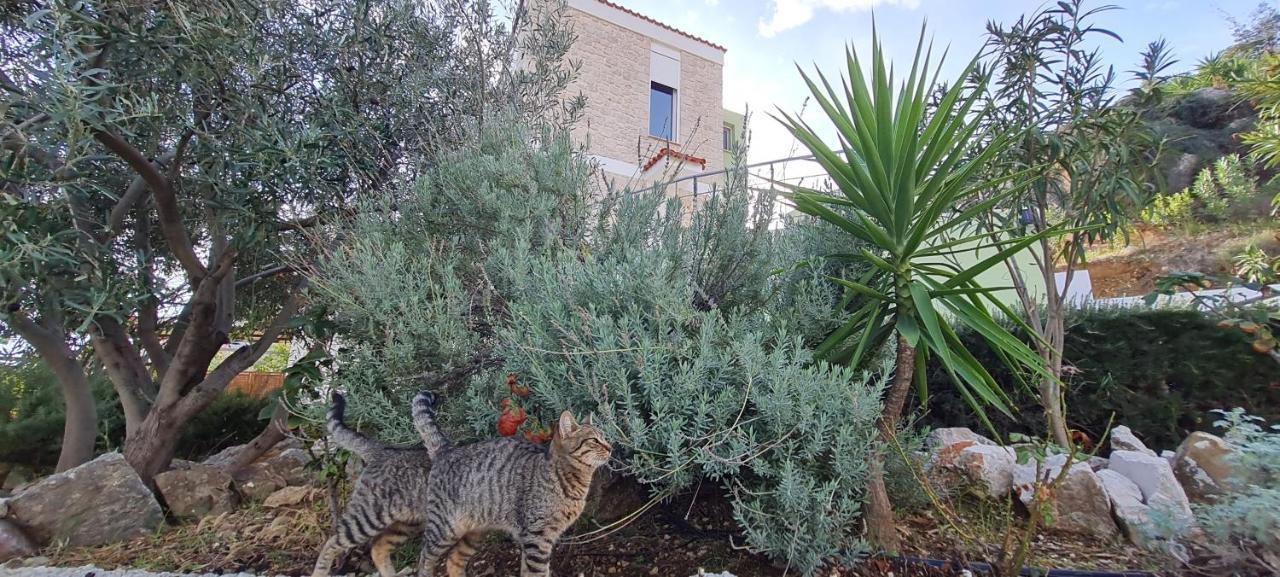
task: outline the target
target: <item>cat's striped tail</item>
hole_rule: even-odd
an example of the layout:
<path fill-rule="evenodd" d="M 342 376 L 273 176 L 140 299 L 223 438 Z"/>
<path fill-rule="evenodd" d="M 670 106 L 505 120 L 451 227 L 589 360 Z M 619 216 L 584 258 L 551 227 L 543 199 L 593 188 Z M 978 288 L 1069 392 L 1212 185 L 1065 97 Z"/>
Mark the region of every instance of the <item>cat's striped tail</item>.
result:
<path fill-rule="evenodd" d="M 385 448 L 384 444 L 360 433 L 347 426 L 344 421 L 345 405 L 345 399 L 339 392 L 332 392 L 332 404 L 327 416 L 327 426 L 330 438 L 340 446 L 362 457 L 367 457 L 370 453 Z"/>
<path fill-rule="evenodd" d="M 449 441 L 439 427 L 435 420 L 434 410 L 435 396 L 429 391 L 423 390 L 415 395 L 412 405 L 412 414 L 414 426 L 422 439 L 431 459 L 435 459 L 439 452 L 449 446 Z"/>

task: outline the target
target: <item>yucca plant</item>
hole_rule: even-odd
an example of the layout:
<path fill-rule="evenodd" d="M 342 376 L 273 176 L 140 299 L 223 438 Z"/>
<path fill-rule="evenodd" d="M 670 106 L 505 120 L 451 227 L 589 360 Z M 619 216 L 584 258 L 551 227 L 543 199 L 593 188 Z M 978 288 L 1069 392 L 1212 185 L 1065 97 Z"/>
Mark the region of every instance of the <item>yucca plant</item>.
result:
<path fill-rule="evenodd" d="M 988 307 L 1006 308 L 974 279 L 1051 231 L 1023 238 L 1008 230 L 978 234 L 978 221 L 1016 192 L 1025 179 L 1019 174 L 981 182 L 976 176 L 1008 146 L 1010 134 L 980 135 L 983 111 L 974 109 L 982 90 L 967 90 L 956 81 L 930 106 L 930 92 L 938 83 L 938 67 L 933 67 L 923 28 L 910 72 L 904 83 L 896 85 L 874 29 L 869 79 L 863 73 L 864 60 L 852 49 L 847 51 L 847 75 L 838 91 L 819 70 L 816 79 L 800 71 L 814 98 L 836 129 L 840 151 L 825 144 L 806 121 L 782 111 L 779 120 L 811 151 L 840 192 L 839 196 L 797 187 L 788 194 L 797 209 L 835 225 L 869 249 L 839 257 L 867 260 L 872 266 L 862 277 L 832 279 L 848 289 L 842 306 L 850 313 L 846 322 L 821 345 L 818 353 L 831 361 L 860 366 L 896 336 L 896 376 L 884 402 L 880 428 L 884 441 L 890 441 L 914 378 L 931 356 L 954 378 L 963 397 L 979 411 L 988 406 L 1009 413 L 1006 392 L 957 337 L 955 325 L 963 325 L 982 335 L 995 352 L 1022 373 L 1048 374 L 1039 355 L 995 321 Z M 867 514 L 868 536 L 876 544 L 891 551 L 898 547 L 891 507 L 879 472 L 872 477 Z M 963 268 L 949 262 L 960 253 L 981 249 L 996 251 L 973 266 Z M 978 60 L 974 59 L 960 78 L 971 76 Z"/>

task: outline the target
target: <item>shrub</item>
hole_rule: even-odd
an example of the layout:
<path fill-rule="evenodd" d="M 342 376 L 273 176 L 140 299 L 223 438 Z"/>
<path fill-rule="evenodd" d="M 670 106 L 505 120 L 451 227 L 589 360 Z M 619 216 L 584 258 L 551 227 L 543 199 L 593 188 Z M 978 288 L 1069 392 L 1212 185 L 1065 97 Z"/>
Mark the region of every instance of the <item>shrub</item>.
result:
<path fill-rule="evenodd" d="M 56 464 L 61 446 L 65 415 L 63 401 L 54 376 L 42 360 L 32 358 L 23 360 L 15 365 L 0 367 L 0 462 L 22 463 L 38 470 L 51 469 Z M 229 446 L 244 443 L 256 436 L 266 424 L 259 416 L 267 401 L 230 393 L 219 398 L 195 419 L 184 433 L 177 449 L 177 457 L 189 459 L 198 459 Z M 90 372 L 90 382 L 96 402 L 99 421 L 97 452 L 119 450 L 125 441 L 124 418 L 115 392 L 109 381 L 96 372 Z"/>
<path fill-rule="evenodd" d="M 272 401 L 237 393 L 228 393 L 219 397 L 207 408 L 195 417 L 184 431 L 178 445 L 177 454 L 180 458 L 199 460 L 224 448 L 249 442 L 265 428 L 266 422 L 261 416 L 262 411 Z"/>
<path fill-rule="evenodd" d="M 810 572 L 832 557 L 861 550 L 858 524 L 883 375 L 859 373 L 813 361 L 811 351 L 840 321 L 832 314 L 842 294 L 825 276 L 855 266 L 819 257 L 793 267 L 804 256 L 852 251 L 839 234 L 803 216 L 782 231 L 771 230 L 773 198 L 749 193 L 741 173 L 692 213 L 662 190 L 593 195 L 584 176 L 589 168 L 561 131 L 497 121 L 487 122 L 457 154 L 430 168 L 417 185 L 394 198 L 396 218 L 366 210 L 342 236 L 348 240 L 311 274 L 318 298 L 342 327 L 331 384 L 350 392 L 351 420 L 389 441 L 416 441 L 406 406 L 420 384 L 417 375 L 467 366 L 477 351 L 493 361 L 470 379 L 442 385 L 441 421 L 459 443 L 493 436 L 508 372 L 532 391 L 520 404 L 540 423 L 552 423 L 560 410 L 594 414 L 616 447 L 613 468 L 648 485 L 656 496 L 667 496 L 702 482 L 722 484 L 751 548 Z"/>
<path fill-rule="evenodd" d="M 546 424 L 563 408 L 595 413 L 616 446 L 615 468 L 649 486 L 654 495 L 669 496 L 704 479 L 721 483 L 730 496 L 735 517 L 752 548 L 810 573 L 843 550 L 852 553 L 861 549 L 856 532 L 874 438 L 882 375 L 867 375 L 813 361 L 804 335 L 790 332 L 814 310 L 800 303 L 818 299 L 830 310 L 833 291 L 816 285 L 791 291 L 788 299 L 772 302 L 764 297 L 784 280 L 757 275 L 786 245 L 763 230 L 746 227 L 747 199 L 721 196 L 695 215 L 688 228 L 659 212 L 660 194 L 629 194 L 611 219 L 619 224 L 605 233 L 590 256 L 568 255 L 544 257 L 520 249 L 500 255 L 499 266 L 513 288 L 509 306 L 514 322 L 499 331 L 496 352 L 505 360 L 501 368 L 476 378 L 465 399 L 465 416 L 475 436 L 492 435 L 498 403 L 508 390 L 498 384 L 503 373 L 515 373 L 533 392 L 523 403 L 533 417 Z M 700 254 L 690 246 L 710 236 L 733 250 Z M 748 255 L 736 270 L 714 263 L 745 251 Z M 715 299 L 726 306 L 705 306 L 712 286 L 733 287 Z M 700 270 L 719 270 L 708 277 L 690 274 Z M 678 213 L 672 202 L 665 214 Z"/>
<path fill-rule="evenodd" d="M 1070 369 L 1064 394 L 1070 425 L 1097 439 L 1103 433 L 1114 412 L 1115 424 L 1124 424 L 1141 433 L 1153 448 L 1174 448 L 1189 431 L 1210 428 L 1215 420 L 1211 412 L 1224 404 L 1235 405 L 1273 421 L 1280 418 L 1280 366 L 1268 357 L 1251 352 L 1249 336 L 1237 330 L 1218 328 L 1212 318 L 1194 310 L 1092 308 L 1072 311 L 1067 319 L 1064 359 Z M 924 422 L 936 426 L 959 426 L 982 427 L 966 406 L 951 397 L 947 377 L 935 369 L 930 372 L 929 384 L 932 396 Z M 1034 434 L 1043 430 L 1040 412 L 1031 392 L 1015 395 L 1019 410 L 1015 419 L 991 414 L 998 431 Z M 1018 378 L 1001 369 L 997 378 L 1016 391 Z M 994 368 L 1000 364 L 984 347 L 974 353 Z M 962 332 L 961 339 L 975 343 L 980 339 Z"/>
<path fill-rule="evenodd" d="M 1232 261 L 1235 267 L 1235 274 L 1249 283 L 1270 283 L 1275 281 L 1280 270 L 1280 257 L 1272 258 L 1264 251 L 1255 245 L 1251 245 L 1242 253 L 1233 257 Z"/>
<path fill-rule="evenodd" d="M 52 469 L 58 459 L 63 433 L 65 411 L 61 394 L 54 375 L 43 362 L 35 358 L 26 358 L 12 365 L 0 367 L 0 462 L 22 463 L 38 470 Z M 119 447 L 123 440 L 124 430 L 123 414 L 114 391 L 109 382 L 99 374 L 90 372 L 90 382 L 97 406 L 99 420 L 98 451 L 111 450 Z"/>
<path fill-rule="evenodd" d="M 1190 189 L 1193 195 L 1199 202 L 1203 211 L 1208 217 L 1219 220 L 1226 217 L 1229 209 L 1228 199 L 1221 194 L 1210 168 L 1207 167 L 1199 172 Z"/>
<path fill-rule="evenodd" d="M 1180 542 L 1167 550 L 1177 558 L 1178 565 L 1191 569 L 1197 574 L 1256 576 L 1280 574 L 1280 424 L 1265 429 L 1260 418 L 1249 415 L 1241 407 L 1228 411 L 1216 411 L 1223 417 L 1215 424 L 1225 429 L 1224 438 L 1233 451 L 1227 455 L 1234 479 L 1227 491 L 1210 502 L 1195 505 L 1193 510 L 1204 533 L 1203 538 Z M 1176 539 L 1182 535 L 1157 525 L 1148 532 L 1156 539 Z"/>
<path fill-rule="evenodd" d="M 1185 190 L 1174 194 L 1156 196 L 1153 200 L 1151 205 L 1144 209 L 1142 216 L 1143 221 L 1154 226 L 1165 227 L 1185 226 L 1193 222 L 1192 208 L 1194 203 L 1193 195 L 1189 191 Z"/>

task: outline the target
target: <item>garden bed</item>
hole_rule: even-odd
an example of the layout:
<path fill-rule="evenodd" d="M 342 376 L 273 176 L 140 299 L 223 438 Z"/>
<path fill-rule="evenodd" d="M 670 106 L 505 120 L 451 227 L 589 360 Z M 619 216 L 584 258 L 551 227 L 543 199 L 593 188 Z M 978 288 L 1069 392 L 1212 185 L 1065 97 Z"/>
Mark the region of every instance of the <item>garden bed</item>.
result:
<path fill-rule="evenodd" d="M 254 506 L 229 514 L 166 529 L 150 537 L 103 547 L 52 549 L 45 552 L 52 564 L 65 567 L 90 565 L 104 569 L 135 568 L 156 571 L 309 575 L 330 521 L 326 506 L 320 501 L 292 507 L 270 509 Z M 552 567 L 553 575 L 684 576 L 696 575 L 700 568 L 710 572 L 728 571 L 739 577 L 774 577 L 799 574 L 739 547 L 744 541 L 734 530 L 727 502 L 705 494 L 691 505 L 687 496 L 650 511 L 625 528 L 589 543 L 560 545 L 556 550 Z M 1071 535 L 1048 532 L 1037 538 L 1032 565 L 1109 571 L 1148 570 L 1157 566 L 1150 554 L 1117 542 L 1106 543 Z M 907 556 L 936 559 L 978 559 L 983 552 L 955 550 L 958 538 L 931 514 L 919 514 L 903 519 L 900 525 Z M 471 576 L 516 575 L 519 571 L 519 551 L 505 539 L 492 537 L 472 562 Z M 855 567 L 821 571 L 824 577 L 882 575 L 889 562 L 878 559 Z M 999 543 L 994 527 L 974 514 L 965 527 L 980 532 L 989 543 Z M 363 555 L 354 556 L 340 572 L 373 572 Z M 397 552 L 396 563 L 401 569 L 412 565 L 417 557 L 414 548 L 408 545 Z M 919 575 L 952 575 L 944 570 L 915 567 Z M 918 574 L 897 572 L 898 576 Z"/>

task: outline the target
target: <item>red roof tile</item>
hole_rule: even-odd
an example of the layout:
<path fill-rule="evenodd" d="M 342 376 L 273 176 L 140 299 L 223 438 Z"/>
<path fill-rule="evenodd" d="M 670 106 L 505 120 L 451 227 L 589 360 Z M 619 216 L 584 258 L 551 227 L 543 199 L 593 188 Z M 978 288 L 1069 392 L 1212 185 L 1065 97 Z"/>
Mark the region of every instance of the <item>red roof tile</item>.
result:
<path fill-rule="evenodd" d="M 686 162 L 698 164 L 705 170 L 707 161 L 706 159 L 701 158 L 674 150 L 668 147 L 664 147 L 652 158 L 647 161 L 642 167 L 642 171 L 648 171 L 662 159 L 665 157 L 671 157 Z"/>
<path fill-rule="evenodd" d="M 714 43 L 695 35 L 683 31 L 657 20 L 608 0 L 596 0 L 603 4 L 622 11 L 636 17 L 686 37 L 702 43 L 721 51 L 728 51 L 725 47 Z"/>

